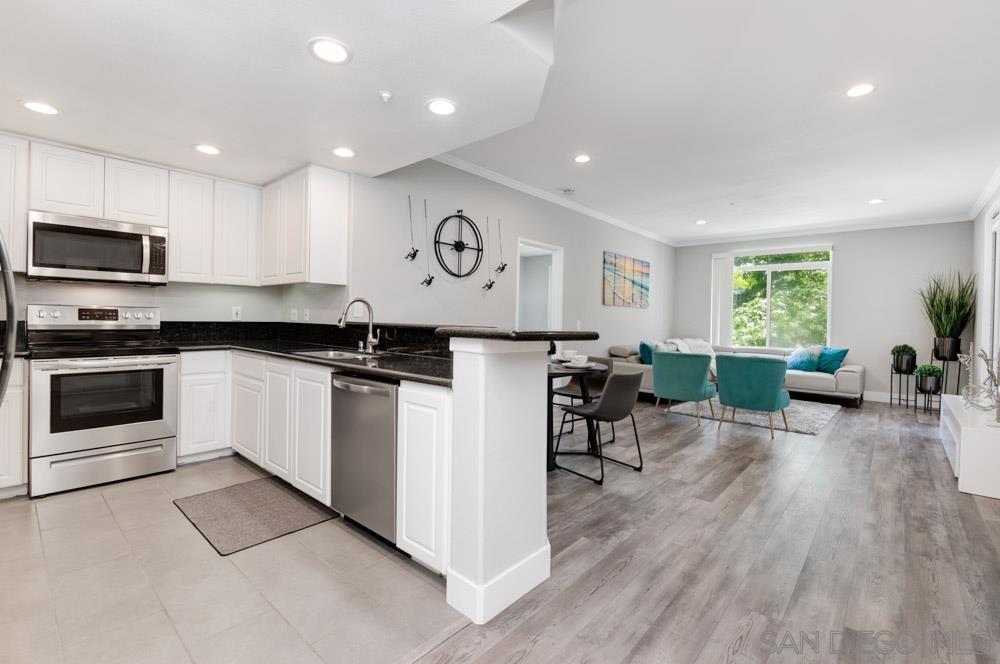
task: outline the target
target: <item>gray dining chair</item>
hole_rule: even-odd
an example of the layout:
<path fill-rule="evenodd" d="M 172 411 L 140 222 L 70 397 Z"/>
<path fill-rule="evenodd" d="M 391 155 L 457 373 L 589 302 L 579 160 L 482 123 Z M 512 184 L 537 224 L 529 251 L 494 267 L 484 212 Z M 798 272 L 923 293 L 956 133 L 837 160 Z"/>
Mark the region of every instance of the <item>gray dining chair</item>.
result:
<path fill-rule="evenodd" d="M 577 406 L 564 406 L 563 411 L 586 420 L 588 424 L 588 449 L 560 451 L 560 445 L 566 421 L 564 417 L 555 446 L 556 467 L 602 485 L 605 477 L 604 462 L 606 460 L 641 472 L 643 467 L 641 447 L 633 411 L 637 401 L 643 375 L 639 373 L 620 373 L 609 376 L 598 399 L 589 403 Z M 600 426 L 601 422 L 615 422 L 631 417 L 639 462 L 635 465 L 604 455 Z M 598 457 L 600 464 L 600 477 L 594 477 L 558 464 L 558 457 L 562 455 L 589 455 Z M 593 438 L 589 438 L 592 430 Z"/>
<path fill-rule="evenodd" d="M 607 367 L 604 372 L 571 377 L 567 384 L 552 390 L 554 396 L 560 396 L 570 399 L 570 406 L 576 405 L 576 400 L 585 403 L 581 386 L 581 381 L 587 382 L 589 400 L 598 399 L 601 395 L 608 377 L 612 372 L 611 359 L 593 357 L 589 360 Z M 564 412 L 563 419 L 569 418 L 570 429 L 568 433 L 575 433 L 575 423 L 584 419 Z M 607 441 L 607 445 L 616 441 L 616 434 L 613 421 L 610 425 L 611 429 L 611 439 Z M 552 406 L 560 405 L 553 400 Z"/>

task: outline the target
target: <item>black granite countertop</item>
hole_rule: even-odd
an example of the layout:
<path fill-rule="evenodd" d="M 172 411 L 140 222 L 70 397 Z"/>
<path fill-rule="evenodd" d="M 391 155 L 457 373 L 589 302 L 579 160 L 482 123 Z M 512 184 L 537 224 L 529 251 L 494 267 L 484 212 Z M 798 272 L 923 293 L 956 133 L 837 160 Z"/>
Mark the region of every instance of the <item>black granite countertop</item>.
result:
<path fill-rule="evenodd" d="M 438 327 L 435 332 L 438 336 L 453 337 L 493 339 L 508 341 L 561 341 L 594 340 L 599 339 L 599 334 L 594 331 L 533 331 L 511 330 L 487 327 Z"/>
<path fill-rule="evenodd" d="M 329 367 L 361 375 L 419 382 L 449 387 L 452 383 L 452 362 L 450 358 L 429 354 L 390 351 L 382 352 L 360 359 L 327 359 L 298 354 L 297 351 L 339 350 L 356 353 L 355 349 L 293 341 L 273 340 L 191 341 L 176 340 L 163 342 L 164 347 L 175 348 L 180 352 L 219 350 L 234 350 L 261 353 Z"/>

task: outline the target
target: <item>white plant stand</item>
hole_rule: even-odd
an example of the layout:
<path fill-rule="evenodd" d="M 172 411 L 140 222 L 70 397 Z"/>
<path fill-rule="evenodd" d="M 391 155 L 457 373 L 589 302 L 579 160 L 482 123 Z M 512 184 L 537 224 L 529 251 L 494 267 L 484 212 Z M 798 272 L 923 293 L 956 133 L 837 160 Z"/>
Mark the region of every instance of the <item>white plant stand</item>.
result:
<path fill-rule="evenodd" d="M 946 455 L 957 478 L 959 491 L 992 498 L 1000 498 L 1000 427 L 996 424 L 993 412 L 985 412 L 964 408 L 960 395 L 943 395 L 941 403 L 940 436 Z"/>

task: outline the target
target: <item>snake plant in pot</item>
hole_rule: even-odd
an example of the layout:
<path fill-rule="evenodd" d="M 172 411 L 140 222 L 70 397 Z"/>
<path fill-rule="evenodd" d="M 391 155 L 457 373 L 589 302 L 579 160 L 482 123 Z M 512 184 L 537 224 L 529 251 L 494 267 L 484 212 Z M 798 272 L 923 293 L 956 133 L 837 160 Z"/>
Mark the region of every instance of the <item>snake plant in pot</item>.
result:
<path fill-rule="evenodd" d="M 916 387 L 919 392 L 925 394 L 938 394 L 941 389 L 941 384 L 943 373 L 941 368 L 932 364 L 925 364 L 918 366 L 914 373 L 916 380 Z"/>
<path fill-rule="evenodd" d="M 916 367 L 916 352 L 914 348 L 907 344 L 901 344 L 893 347 L 891 351 L 891 355 L 893 359 L 893 370 L 898 373 L 903 374 L 913 374 Z"/>
<path fill-rule="evenodd" d="M 974 275 L 964 276 L 958 271 L 947 278 L 941 275 L 931 276 L 926 287 L 918 291 L 927 318 L 934 330 L 934 359 L 953 361 L 958 359 L 960 347 L 960 336 L 974 314 L 976 291 Z"/>

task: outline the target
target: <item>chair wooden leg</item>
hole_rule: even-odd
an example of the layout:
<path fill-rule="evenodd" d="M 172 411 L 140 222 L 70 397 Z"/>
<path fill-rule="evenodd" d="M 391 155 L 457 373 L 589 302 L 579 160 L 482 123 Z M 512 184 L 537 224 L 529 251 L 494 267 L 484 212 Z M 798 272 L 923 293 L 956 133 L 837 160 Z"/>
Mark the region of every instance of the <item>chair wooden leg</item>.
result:
<path fill-rule="evenodd" d="M 708 401 L 710 411 L 713 418 L 715 417 L 714 411 L 714 407 L 710 398 Z"/>
<path fill-rule="evenodd" d="M 773 413 L 769 412 L 768 413 L 769 424 L 770 432 L 770 436 L 773 441 L 774 438 L 774 430 Z"/>
<path fill-rule="evenodd" d="M 672 399 L 668 398 L 667 400 L 667 404 L 666 408 L 667 412 L 670 412 L 672 403 Z"/>
<path fill-rule="evenodd" d="M 655 403 L 654 407 L 659 407 L 661 397 L 657 397 Z"/>
<path fill-rule="evenodd" d="M 735 422 L 736 412 L 737 410 L 734 406 L 732 410 L 732 415 L 731 419 L 734 423 Z"/>
<path fill-rule="evenodd" d="M 781 409 L 781 413 L 784 423 L 784 427 L 786 431 L 786 433 L 789 429 L 788 421 L 785 409 Z"/>
<path fill-rule="evenodd" d="M 726 410 L 726 406 L 722 404 L 722 409 L 720 418 L 719 419 L 718 427 L 721 431 L 721 425 L 723 422 L 725 418 Z"/>
<path fill-rule="evenodd" d="M 696 421 L 698 426 L 700 427 L 700 401 L 696 402 Z"/>

